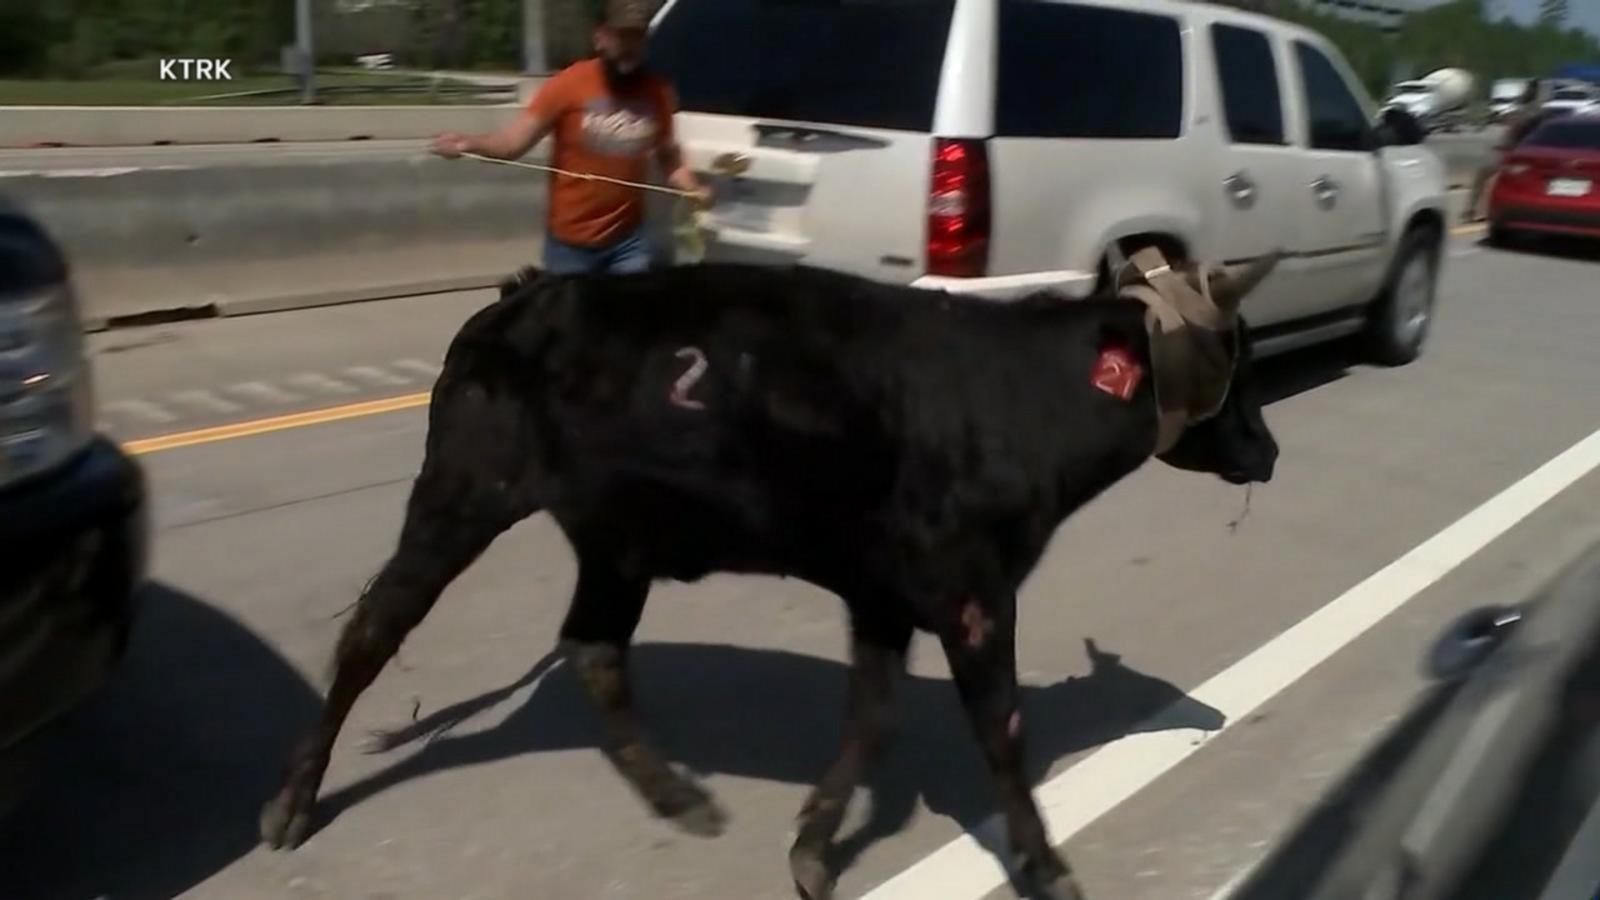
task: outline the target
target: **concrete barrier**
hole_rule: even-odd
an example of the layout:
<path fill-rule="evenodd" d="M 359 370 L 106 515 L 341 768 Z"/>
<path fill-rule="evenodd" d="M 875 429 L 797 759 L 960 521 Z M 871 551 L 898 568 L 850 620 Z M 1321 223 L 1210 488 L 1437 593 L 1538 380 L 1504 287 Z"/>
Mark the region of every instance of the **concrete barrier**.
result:
<path fill-rule="evenodd" d="M 535 256 L 544 225 L 545 177 L 523 170 L 435 159 L 420 153 L 411 158 L 327 160 L 312 163 L 136 168 L 24 174 L 0 179 L 0 195 L 37 216 L 65 247 L 76 268 L 91 328 L 171 310 L 228 315 L 490 284 Z"/>
<path fill-rule="evenodd" d="M 28 106 L 0 107 L 0 147 L 145 145 L 161 143 L 244 143 L 258 141 L 311 141 L 426 137 L 442 131 L 484 131 L 493 129 L 519 113 L 520 104 L 493 105 L 359 106 L 164 107 L 134 107 Z"/>

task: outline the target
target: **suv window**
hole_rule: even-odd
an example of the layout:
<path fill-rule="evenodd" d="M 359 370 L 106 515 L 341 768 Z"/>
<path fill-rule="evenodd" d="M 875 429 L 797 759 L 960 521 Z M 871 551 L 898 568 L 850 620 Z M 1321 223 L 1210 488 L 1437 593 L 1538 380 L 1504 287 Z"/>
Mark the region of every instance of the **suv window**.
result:
<path fill-rule="evenodd" d="M 1181 131 L 1183 102 L 1183 55 L 1178 22 L 1172 17 L 1090 6 L 1031 0 L 1001 0 L 995 131 L 1002 136 L 1149 139 L 1176 138 Z"/>
<path fill-rule="evenodd" d="M 678 0 L 653 32 L 649 49 L 652 65 L 673 81 L 681 108 L 687 111 L 916 131 L 930 131 L 955 0 Z"/>
<path fill-rule="evenodd" d="M 1591 120 L 1587 119 L 1575 120 L 1570 118 L 1544 124 L 1523 141 L 1523 146 L 1566 149 L 1600 150 L 1600 120 Z"/>
<path fill-rule="evenodd" d="M 1304 90 L 1309 121 L 1310 146 L 1316 150 L 1367 151 L 1371 146 L 1370 127 L 1365 110 L 1351 92 L 1337 69 L 1324 53 L 1309 44 L 1296 41 L 1295 50 Z"/>
<path fill-rule="evenodd" d="M 1233 142 L 1245 144 L 1285 144 L 1283 113 L 1277 71 L 1271 46 L 1267 37 L 1260 31 L 1216 23 L 1211 30 L 1219 82 L 1221 86 L 1225 120 Z"/>

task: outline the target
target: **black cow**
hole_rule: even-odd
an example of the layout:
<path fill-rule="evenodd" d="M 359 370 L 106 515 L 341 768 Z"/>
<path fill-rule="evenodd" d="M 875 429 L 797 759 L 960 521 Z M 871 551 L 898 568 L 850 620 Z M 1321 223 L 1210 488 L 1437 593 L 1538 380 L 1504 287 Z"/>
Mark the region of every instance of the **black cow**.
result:
<path fill-rule="evenodd" d="M 797 889 L 811 900 L 830 896 L 833 877 L 823 861 L 855 787 L 890 731 L 891 693 L 915 628 L 937 634 L 993 775 L 1023 884 L 1053 899 L 1080 896 L 1068 868 L 1051 846 L 1025 779 L 1015 656 L 1016 593 L 1060 521 L 1151 457 L 1240 483 L 1270 480 L 1277 453 L 1253 390 L 1249 344 L 1236 313 L 1238 302 L 1271 267 L 1275 257 L 1242 273 L 1174 271 L 1157 255 L 1136 257 L 1135 285 L 1075 302 L 1044 294 L 1005 304 L 894 286 L 821 270 L 706 264 L 631 276 L 556 277 L 526 270 L 456 335 L 433 393 L 424 462 L 411 493 L 397 550 L 362 595 L 337 644 L 335 675 L 321 719 L 290 756 L 284 788 L 262 811 L 262 838 L 275 848 L 302 843 L 335 737 L 353 704 L 444 590 L 499 534 L 540 509 L 552 513 L 576 550 L 579 581 L 560 635 L 562 649 L 604 718 L 610 758 L 656 813 L 697 834 L 718 834 L 724 817 L 706 792 L 675 772 L 646 738 L 630 702 L 626 653 L 654 578 L 693 581 L 717 570 L 804 578 L 844 598 L 852 626 L 853 673 L 845 745 L 802 809 L 790 863 Z"/>

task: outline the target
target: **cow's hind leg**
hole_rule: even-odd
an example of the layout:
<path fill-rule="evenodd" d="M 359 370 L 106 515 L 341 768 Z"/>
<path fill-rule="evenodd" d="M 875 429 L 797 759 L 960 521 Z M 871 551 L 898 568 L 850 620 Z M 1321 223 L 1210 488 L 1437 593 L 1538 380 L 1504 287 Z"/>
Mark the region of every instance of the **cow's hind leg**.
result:
<path fill-rule="evenodd" d="M 422 620 L 447 585 L 501 532 L 501 525 L 444 517 L 408 517 L 401 545 L 357 602 L 354 613 L 340 635 L 335 654 L 333 682 L 318 722 L 293 750 L 282 789 L 263 809 L 260 825 L 263 842 L 276 849 L 297 846 L 309 835 L 311 811 L 336 737 L 358 696 L 370 685 L 412 629 Z"/>
<path fill-rule="evenodd" d="M 412 629 L 425 617 L 447 585 L 479 556 L 499 534 L 537 509 L 532 462 L 516 449 L 519 424 L 516 411 L 491 398 L 480 386 L 451 379 L 447 362 L 447 373 L 435 390 L 426 460 L 412 488 L 397 549 L 358 601 L 339 638 L 334 657 L 334 676 L 319 720 L 292 750 L 281 790 L 263 808 L 259 824 L 263 841 L 273 848 L 296 847 L 310 834 L 313 807 L 336 737 L 358 696 L 370 685 Z"/>
<path fill-rule="evenodd" d="M 903 673 L 913 628 L 908 624 L 888 624 L 869 628 L 858 622 L 853 629 L 849 706 L 842 751 L 809 796 L 800 813 L 797 836 L 788 856 L 796 890 L 808 900 L 825 900 L 831 896 L 834 878 L 827 854 L 843 820 L 850 799 L 870 764 L 881 752 L 892 735 L 896 718 L 892 690 Z"/>
<path fill-rule="evenodd" d="M 727 818 L 707 792 L 673 769 L 645 735 L 634 706 L 628 672 L 628 648 L 640 618 L 650 586 L 649 577 L 626 574 L 608 560 L 580 552 L 578 581 L 570 609 L 561 629 L 562 648 L 599 713 L 605 731 L 604 752 L 655 813 L 691 833 L 707 837 L 721 834 Z"/>
<path fill-rule="evenodd" d="M 1050 844 L 1045 827 L 1033 798 L 1024 767 L 1024 749 L 1015 649 L 1015 599 L 1013 595 L 968 598 L 960 608 L 958 614 L 940 628 L 940 637 L 957 688 L 998 789 L 1000 806 L 1008 831 L 1015 869 L 1026 892 L 1046 900 L 1082 900 L 1082 895 L 1068 866 Z"/>

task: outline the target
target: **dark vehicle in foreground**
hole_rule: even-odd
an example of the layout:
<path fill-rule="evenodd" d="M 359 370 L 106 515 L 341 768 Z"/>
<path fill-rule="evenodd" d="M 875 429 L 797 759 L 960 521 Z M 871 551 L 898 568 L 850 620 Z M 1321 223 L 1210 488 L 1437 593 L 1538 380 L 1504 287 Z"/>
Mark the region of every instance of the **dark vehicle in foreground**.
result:
<path fill-rule="evenodd" d="M 1559 117 L 1542 123 L 1509 153 L 1498 175 L 1489 203 L 1490 241 L 1502 246 L 1526 235 L 1566 235 L 1600 239 L 1600 114 L 1583 113 Z"/>
<path fill-rule="evenodd" d="M 1458 619 L 1435 644 L 1427 662 L 1438 683 L 1227 900 L 1342 900 L 1348 898 L 1487 900 L 1589 900 L 1600 895 L 1600 545 L 1595 545 L 1526 602 L 1481 608 Z"/>
<path fill-rule="evenodd" d="M 145 483 L 138 465 L 116 445 L 94 431 L 92 386 L 69 267 L 57 244 L 26 215 L 0 202 L 0 772 L 13 771 L 27 738 L 87 697 L 108 676 L 127 645 L 147 555 Z M 13 779 L 0 777 L 0 815 L 15 801 Z"/>

